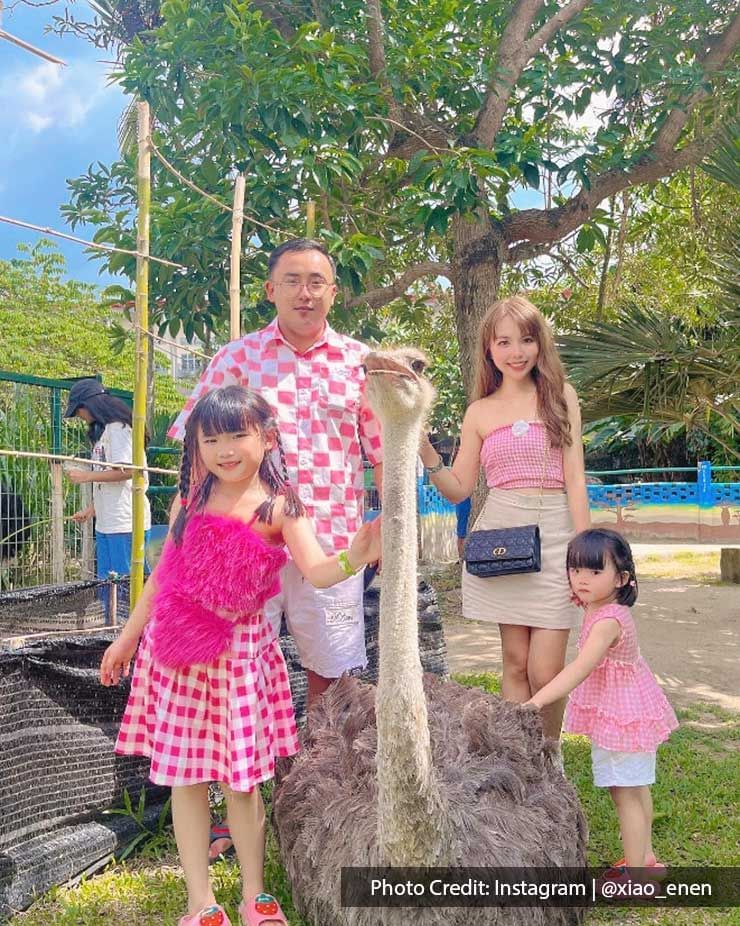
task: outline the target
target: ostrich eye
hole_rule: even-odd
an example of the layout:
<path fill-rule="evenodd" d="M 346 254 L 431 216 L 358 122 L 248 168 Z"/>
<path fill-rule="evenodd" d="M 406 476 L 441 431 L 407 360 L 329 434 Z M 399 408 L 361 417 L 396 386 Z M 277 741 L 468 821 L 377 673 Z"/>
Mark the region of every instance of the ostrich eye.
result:
<path fill-rule="evenodd" d="M 416 359 L 411 362 L 411 367 L 414 372 L 418 374 L 422 374 L 425 368 L 425 362 L 419 359 Z"/>

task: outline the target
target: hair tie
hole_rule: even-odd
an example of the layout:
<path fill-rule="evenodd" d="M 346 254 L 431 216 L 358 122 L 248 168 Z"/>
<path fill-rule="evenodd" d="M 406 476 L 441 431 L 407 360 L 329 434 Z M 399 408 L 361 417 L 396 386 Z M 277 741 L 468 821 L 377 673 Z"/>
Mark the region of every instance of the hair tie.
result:
<path fill-rule="evenodd" d="M 181 496 L 180 499 L 180 503 L 183 508 L 187 508 L 187 500 L 186 498 Z"/>
<path fill-rule="evenodd" d="M 630 580 L 629 585 L 632 587 L 636 587 L 636 582 L 633 578 L 633 580 Z"/>

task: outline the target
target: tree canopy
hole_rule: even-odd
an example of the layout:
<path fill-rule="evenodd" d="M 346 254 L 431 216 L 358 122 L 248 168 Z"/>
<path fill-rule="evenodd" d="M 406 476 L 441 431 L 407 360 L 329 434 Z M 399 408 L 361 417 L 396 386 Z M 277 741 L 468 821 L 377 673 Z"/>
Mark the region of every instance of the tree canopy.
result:
<path fill-rule="evenodd" d="M 304 232 L 303 203 L 317 201 L 321 235 L 336 256 L 341 294 L 340 321 L 360 334 L 377 330 L 376 310 L 404 293 L 418 279 L 448 277 L 454 294 L 463 373 L 468 386 L 477 321 L 499 292 L 502 268 L 542 254 L 571 234 L 595 235 L 606 220 L 603 202 L 636 185 L 651 184 L 705 158 L 736 98 L 740 15 L 733 0 L 376 0 L 317 3 L 258 0 L 165 0 L 145 31 L 124 34 L 117 79 L 128 93 L 151 102 L 156 148 L 177 170 L 221 201 L 222 207 L 185 186 L 158 161 L 154 170 L 151 252 L 187 266 L 187 272 L 152 265 L 152 292 L 158 301 L 158 321 L 201 334 L 216 327 L 226 311 L 230 189 L 237 170 L 247 175 L 245 277 L 253 282 L 265 275 L 266 252 L 283 238 Z M 99 225 L 97 240 L 133 248 L 133 154 L 111 166 L 97 165 L 72 182 L 67 218 Z M 110 270 L 134 276 L 131 258 L 104 256 Z M 268 310 L 256 300 L 243 319 L 248 326 L 264 319 Z"/>
<path fill-rule="evenodd" d="M 102 375 L 105 385 L 130 390 L 134 387 L 134 348 L 128 342 L 120 353 L 114 350 L 108 332 L 111 321 L 111 309 L 102 303 L 95 288 L 90 284 L 63 280 L 64 260 L 56 248 L 47 241 L 42 240 L 32 248 L 21 244 L 18 249 L 27 256 L 10 260 L 0 260 L 0 329 L 3 343 L 2 368 L 13 372 L 52 378 Z M 157 376 L 158 406 L 162 411 L 180 411 L 182 400 L 168 376 Z"/>

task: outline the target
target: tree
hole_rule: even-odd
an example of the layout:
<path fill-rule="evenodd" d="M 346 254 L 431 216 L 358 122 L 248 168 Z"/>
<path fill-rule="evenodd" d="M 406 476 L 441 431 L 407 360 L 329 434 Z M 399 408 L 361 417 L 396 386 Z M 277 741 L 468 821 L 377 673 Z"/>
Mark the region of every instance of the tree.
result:
<path fill-rule="evenodd" d="M 121 351 L 115 350 L 109 336 L 112 321 L 110 309 L 101 302 L 94 286 L 63 278 L 64 259 L 53 244 L 43 239 L 32 248 L 20 244 L 19 249 L 26 257 L 0 261 L 0 329 L 3 343 L 2 368 L 13 372 L 57 379 L 102 374 L 104 385 L 129 390 L 133 387 L 134 353 L 132 344 L 126 344 Z M 160 410 L 172 413 L 180 410 L 183 401 L 168 376 L 157 376 L 157 387 Z"/>
<path fill-rule="evenodd" d="M 598 421 L 617 415 L 633 428 L 667 430 L 672 437 L 681 432 L 690 437 L 692 431 L 701 433 L 726 460 L 740 460 L 740 278 L 740 247 L 736 232 L 723 238 L 715 254 L 704 258 L 704 282 L 714 284 L 712 304 L 698 303 L 693 319 L 668 314 L 663 307 L 624 304 L 612 322 L 584 324 L 577 333 L 561 338 L 561 352 L 585 402 L 585 418 Z M 727 184 L 723 195 L 730 208 L 737 204 L 740 187 L 740 134 L 734 125 L 724 131 L 721 144 L 705 168 L 715 179 Z M 714 280 L 709 270 L 714 267 Z"/>
<path fill-rule="evenodd" d="M 301 203 L 317 200 L 323 236 L 338 258 L 344 324 L 371 334 L 375 312 L 423 278 L 448 277 L 453 287 L 463 378 L 470 393 L 475 335 L 480 318 L 498 294 L 503 269 L 544 253 L 569 234 L 595 235 L 606 214 L 600 204 L 632 187 L 651 183 L 701 161 L 712 148 L 723 117 L 735 101 L 740 17 L 734 0 L 396 0 L 279 3 L 266 0 L 167 0 L 158 12 L 162 23 L 125 46 L 117 79 L 127 92 L 148 100 L 154 109 L 156 146 L 178 170 L 226 204 L 234 171 L 244 171 L 248 177 L 246 276 L 256 280 L 265 273 L 265 252 L 286 235 L 302 232 Z M 159 322 L 199 333 L 216 325 L 228 302 L 225 282 L 230 218 L 227 210 L 186 188 L 159 164 L 154 180 L 156 205 L 152 214 L 152 252 L 187 265 L 187 273 L 153 266 L 151 291 L 163 302 Z M 99 225 L 98 240 L 132 247 L 133 165 L 130 157 L 109 168 L 99 165 L 72 183 L 67 218 Z M 541 190 L 542 208 L 519 208 L 521 190 Z M 122 254 L 100 259 L 133 278 L 132 262 Z M 265 305 L 245 314 L 247 324 L 266 318 Z"/>

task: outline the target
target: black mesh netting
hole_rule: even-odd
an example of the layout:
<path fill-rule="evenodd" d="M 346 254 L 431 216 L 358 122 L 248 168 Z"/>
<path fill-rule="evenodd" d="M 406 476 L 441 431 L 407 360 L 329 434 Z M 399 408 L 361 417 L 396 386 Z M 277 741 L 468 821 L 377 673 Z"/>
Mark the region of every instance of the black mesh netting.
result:
<path fill-rule="evenodd" d="M 100 628 L 105 616 L 97 598 L 97 582 L 0 593 L 0 920 L 31 903 L 33 896 L 96 866 L 136 832 L 136 824 L 123 817 L 100 817 L 105 809 L 121 805 L 124 788 L 134 799 L 146 785 L 148 810 L 155 816 L 166 793 L 147 782 L 148 760 L 114 756 L 115 736 L 128 693 L 128 684 L 106 689 L 97 680 L 100 657 L 116 631 L 112 628 Z M 422 662 L 426 670 L 446 675 L 447 665 L 442 625 L 433 590 L 422 582 L 419 597 L 419 634 Z M 365 608 L 368 667 L 361 677 L 376 682 L 379 591 L 373 588 L 366 593 Z M 287 661 L 297 717 L 305 712 L 306 680 L 293 643 L 283 627 L 280 642 Z M 33 633 L 63 630 L 81 631 L 33 639 Z"/>

